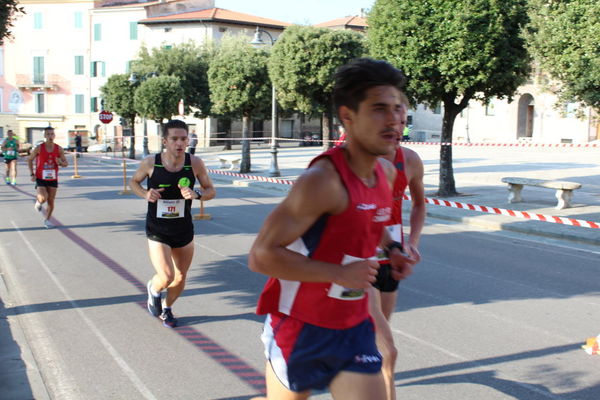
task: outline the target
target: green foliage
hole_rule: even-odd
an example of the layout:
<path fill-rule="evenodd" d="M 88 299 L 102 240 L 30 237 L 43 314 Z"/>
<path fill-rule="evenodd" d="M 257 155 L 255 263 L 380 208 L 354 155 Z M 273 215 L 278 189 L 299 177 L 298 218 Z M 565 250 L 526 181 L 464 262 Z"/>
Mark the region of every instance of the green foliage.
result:
<path fill-rule="evenodd" d="M 185 114 L 189 113 L 193 107 L 197 118 L 204 118 L 209 115 L 211 107 L 207 73 L 212 51 L 208 46 L 201 46 L 191 40 L 190 42 L 175 45 L 171 48 L 164 47 L 154 48 L 149 51 L 146 47 L 142 47 L 138 55 L 132 66 L 132 71 L 139 76 L 149 76 L 154 73 L 160 75 L 171 75 L 179 78 L 183 91 Z"/>
<path fill-rule="evenodd" d="M 183 95 L 183 90 L 181 86 L 179 78 L 172 76 L 160 75 L 162 76 L 152 77 L 142 82 L 135 92 L 134 101 L 135 108 L 141 116 L 162 123 L 163 119 L 168 119 L 178 113 L 177 109 L 179 101 Z"/>
<path fill-rule="evenodd" d="M 124 74 L 114 74 L 109 77 L 105 85 L 103 85 L 100 89 L 104 103 L 105 109 L 114 112 L 122 117 L 131 121 L 134 119 L 137 113 L 134 104 L 135 86 L 129 82 L 129 76 Z"/>
<path fill-rule="evenodd" d="M 208 73 L 211 100 L 213 104 L 213 113 L 221 115 L 250 116 L 258 118 L 262 118 L 268 114 L 271 107 L 271 98 L 272 88 L 267 71 L 267 55 L 265 51 L 253 48 L 244 37 L 232 37 L 226 36 L 222 41 L 210 63 Z"/>
<path fill-rule="evenodd" d="M 18 5 L 18 1 L 14 0 L 2 0 L 0 3 L 0 45 L 4 44 L 4 39 L 12 37 L 11 36 L 10 28 L 13 26 L 14 19 L 19 15 L 24 13 L 24 7 Z"/>
<path fill-rule="evenodd" d="M 554 89 L 563 103 L 570 102 L 580 102 L 588 105 L 600 111 L 600 2 L 596 0 L 530 0 L 531 6 L 531 25 L 532 29 L 529 42 L 531 51 L 542 70 L 548 72 L 551 77 L 559 81 L 560 85 Z"/>
<path fill-rule="evenodd" d="M 307 114 L 321 113 L 329 109 L 331 105 L 331 94 L 334 82 L 332 78 L 337 68 L 352 59 L 362 56 L 366 50 L 363 36 L 355 32 L 305 26 L 291 26 L 286 29 L 276 42 L 269 60 L 269 74 L 277 89 L 278 102 L 285 108 L 292 109 Z"/>
<path fill-rule="evenodd" d="M 417 1 L 395 0 L 377 0 L 369 16 L 368 38 L 372 55 L 377 58 L 386 59 L 405 72 L 409 78 L 407 94 L 420 102 L 433 105 L 441 101 L 464 96 L 486 101 L 492 98 L 511 98 L 518 87 L 525 82 L 530 70 L 530 62 L 521 31 L 528 22 L 525 0 L 427 0 Z"/>

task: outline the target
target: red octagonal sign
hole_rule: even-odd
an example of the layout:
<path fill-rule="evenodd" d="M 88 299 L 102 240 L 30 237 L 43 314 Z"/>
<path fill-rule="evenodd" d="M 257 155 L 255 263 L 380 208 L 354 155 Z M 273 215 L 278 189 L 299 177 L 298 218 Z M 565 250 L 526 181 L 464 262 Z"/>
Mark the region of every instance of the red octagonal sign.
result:
<path fill-rule="evenodd" d="M 99 113 L 99 119 L 102 123 L 106 124 L 110 123 L 113 119 L 113 114 L 109 111 L 104 110 Z"/>

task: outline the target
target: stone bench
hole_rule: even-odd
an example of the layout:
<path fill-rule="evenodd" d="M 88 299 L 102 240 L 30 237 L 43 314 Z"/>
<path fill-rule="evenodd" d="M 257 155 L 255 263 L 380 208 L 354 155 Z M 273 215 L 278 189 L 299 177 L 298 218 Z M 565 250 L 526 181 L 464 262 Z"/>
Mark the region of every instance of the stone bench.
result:
<path fill-rule="evenodd" d="M 509 190 L 508 203 L 515 203 L 523 201 L 521 195 L 521 193 L 523 186 L 532 186 L 553 189 L 556 191 L 556 198 L 559 200 L 555 209 L 560 209 L 569 208 L 573 194 L 573 190 L 579 189 L 582 185 L 578 183 L 565 181 L 559 181 L 538 179 L 534 179 L 518 177 L 505 177 L 500 180 L 509 185 L 508 190 Z"/>
<path fill-rule="evenodd" d="M 221 163 L 220 167 L 221 169 L 226 168 L 230 169 L 228 170 L 232 170 L 235 168 L 239 166 L 241 160 L 241 156 L 233 155 L 221 155 L 217 157 Z"/>

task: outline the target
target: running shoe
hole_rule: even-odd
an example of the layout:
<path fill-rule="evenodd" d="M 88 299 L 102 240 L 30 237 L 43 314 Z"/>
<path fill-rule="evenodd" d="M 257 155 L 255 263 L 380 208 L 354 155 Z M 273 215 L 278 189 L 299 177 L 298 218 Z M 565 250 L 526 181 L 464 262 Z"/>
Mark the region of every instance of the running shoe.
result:
<path fill-rule="evenodd" d="M 44 222 L 44 227 L 45 225 L 46 229 L 49 229 L 54 228 L 54 226 L 49 220 L 45 219 Z"/>
<path fill-rule="evenodd" d="M 162 312 L 160 316 L 160 318 L 163 322 L 164 327 L 175 328 L 177 325 L 177 320 L 173 315 L 171 309 L 172 308 L 165 308 Z"/>
<path fill-rule="evenodd" d="M 161 315 L 162 311 L 161 296 L 154 296 L 151 291 L 151 287 L 152 281 L 149 281 L 147 285 L 148 298 L 147 305 L 148 310 L 153 316 L 158 317 Z"/>
<path fill-rule="evenodd" d="M 10 185 L 10 178 L 5 178 L 5 183 L 8 185 Z"/>
<path fill-rule="evenodd" d="M 14 187 L 15 186 L 18 184 L 16 184 L 16 180 L 12 180 L 11 183 Z"/>
<path fill-rule="evenodd" d="M 34 209 L 39 212 L 41 212 L 42 208 L 42 204 L 38 201 L 36 200 L 34 205 Z"/>

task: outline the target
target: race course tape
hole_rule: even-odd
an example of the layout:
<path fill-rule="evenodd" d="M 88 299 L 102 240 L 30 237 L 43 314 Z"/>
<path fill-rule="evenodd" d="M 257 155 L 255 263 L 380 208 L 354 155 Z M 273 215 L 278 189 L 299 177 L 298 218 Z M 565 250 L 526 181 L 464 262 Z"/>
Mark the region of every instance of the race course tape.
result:
<path fill-rule="evenodd" d="M 501 215 L 524 219 L 534 220 L 595 229 L 600 229 L 600 222 L 588 221 L 564 217 L 555 216 L 518 211 L 499 208 L 476 205 L 465 203 L 461 203 L 433 198 L 425 197 L 426 203 L 435 205 L 481 212 L 485 213 Z M 209 173 L 231 176 L 246 179 L 279 184 L 290 185 L 294 184 L 293 180 L 266 177 L 243 174 L 236 173 L 211 169 L 207 169 Z M 411 200 L 410 196 L 406 194 L 402 197 L 406 200 Z"/>

